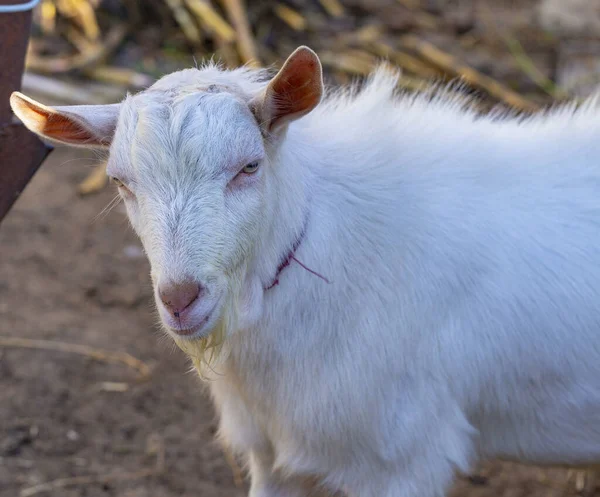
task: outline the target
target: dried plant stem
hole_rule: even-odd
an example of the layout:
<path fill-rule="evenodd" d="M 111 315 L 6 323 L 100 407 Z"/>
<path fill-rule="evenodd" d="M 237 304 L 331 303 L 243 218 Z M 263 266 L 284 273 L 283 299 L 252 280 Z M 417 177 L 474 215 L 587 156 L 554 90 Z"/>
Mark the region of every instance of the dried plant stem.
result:
<path fill-rule="evenodd" d="M 377 63 L 377 59 L 367 52 L 359 50 L 349 50 L 342 53 L 336 53 L 327 51 L 321 52 L 320 57 L 323 64 L 355 75 L 368 75 Z"/>
<path fill-rule="evenodd" d="M 83 85 L 60 80 L 60 79 L 48 77 L 30 72 L 26 72 L 23 77 L 23 89 L 28 92 L 65 103 L 83 105 L 106 103 L 117 100 L 123 97 L 124 93 L 124 89 L 105 85 Z"/>
<path fill-rule="evenodd" d="M 59 12 L 68 17 L 72 18 L 75 22 L 81 26 L 87 39 L 91 41 L 97 41 L 100 36 L 100 31 L 93 6 L 86 0 L 59 0 L 55 3 Z"/>
<path fill-rule="evenodd" d="M 319 0 L 321 5 L 330 16 L 337 18 L 344 16 L 345 12 L 343 5 L 341 4 L 339 0 Z"/>
<path fill-rule="evenodd" d="M 200 45 L 202 41 L 202 37 L 200 31 L 194 22 L 192 17 L 184 5 L 182 0 L 166 0 L 167 5 L 171 9 L 173 16 L 181 28 L 188 41 L 194 45 Z"/>
<path fill-rule="evenodd" d="M 460 77 L 466 82 L 487 92 L 495 98 L 516 109 L 521 111 L 532 112 L 539 110 L 539 106 L 506 87 L 497 81 L 460 62 L 450 55 L 444 52 L 430 43 L 419 39 L 411 35 L 408 35 L 402 38 L 402 46 L 415 52 L 422 58 L 450 74 L 453 74 Z"/>
<path fill-rule="evenodd" d="M 99 81 L 131 88 L 141 89 L 145 89 L 154 83 L 154 78 L 150 77 L 149 75 L 137 72 L 127 68 L 122 67 L 106 66 L 99 66 L 85 70 L 85 75 L 90 78 Z"/>
<path fill-rule="evenodd" d="M 41 29 L 44 34 L 53 34 L 56 29 L 56 16 L 57 12 L 56 5 L 52 0 L 43 0 L 40 6 L 39 14 L 40 18 L 40 25 Z"/>
<path fill-rule="evenodd" d="M 238 51 L 244 63 L 256 67 L 260 66 L 260 61 L 254 38 L 249 23 L 245 6 L 242 0 L 221 0 L 223 7 L 226 12 L 230 22 L 237 33 L 237 45 Z"/>
<path fill-rule="evenodd" d="M 375 41 L 368 45 L 370 50 L 380 57 L 383 57 L 403 69 L 417 76 L 419 76 L 425 79 L 432 79 L 439 78 L 442 73 L 418 59 L 406 53 L 395 50 L 391 47 L 382 42 Z"/>
<path fill-rule="evenodd" d="M 306 19 L 300 13 L 293 9 L 281 3 L 277 3 L 274 7 L 274 11 L 277 16 L 282 20 L 290 27 L 296 31 L 305 31 L 307 24 Z"/>
<path fill-rule="evenodd" d="M 568 93 L 562 89 L 540 71 L 535 65 L 523 48 L 521 44 L 516 38 L 510 37 L 504 37 L 506 43 L 515 61 L 521 70 L 537 85 L 544 91 L 554 98 L 557 99 L 565 99 L 569 97 Z"/>
<path fill-rule="evenodd" d="M 236 38 L 236 33 L 229 23 L 226 22 L 207 0 L 184 0 L 189 9 L 196 17 L 205 30 L 214 33 L 226 43 L 232 43 Z"/>
<path fill-rule="evenodd" d="M 123 364 L 137 371 L 140 379 L 145 379 L 149 377 L 150 373 L 150 369 L 148 365 L 126 352 L 114 352 L 85 345 L 69 343 L 57 341 L 0 336 L 0 347 L 6 347 L 56 351 L 73 353 L 89 357 L 102 362 Z"/>
<path fill-rule="evenodd" d="M 76 70 L 82 70 L 97 64 L 106 58 L 120 46 L 127 33 L 127 28 L 125 24 L 118 24 L 111 29 L 102 42 L 93 44 L 89 50 L 77 54 L 69 57 L 60 56 L 54 57 L 42 57 L 37 55 L 30 49 L 27 55 L 26 66 L 28 70 L 49 74 L 64 73 Z"/>

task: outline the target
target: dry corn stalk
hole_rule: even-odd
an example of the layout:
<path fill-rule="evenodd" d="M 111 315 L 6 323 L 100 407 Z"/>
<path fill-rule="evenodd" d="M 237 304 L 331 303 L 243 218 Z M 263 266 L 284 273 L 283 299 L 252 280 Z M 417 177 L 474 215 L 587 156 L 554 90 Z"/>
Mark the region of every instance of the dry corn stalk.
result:
<path fill-rule="evenodd" d="M 440 77 L 440 72 L 422 62 L 422 61 L 406 53 L 395 50 L 391 47 L 382 42 L 373 42 L 369 44 L 369 49 L 374 52 L 377 56 L 385 58 L 399 67 L 413 74 L 421 77 L 425 79 L 435 79 Z"/>
<path fill-rule="evenodd" d="M 201 34 L 193 19 L 188 11 L 185 7 L 182 0 L 165 0 L 171 10 L 175 19 L 181 28 L 188 41 L 195 45 L 200 45 L 202 40 Z"/>
<path fill-rule="evenodd" d="M 86 76 L 102 82 L 119 85 L 124 87 L 140 89 L 145 89 L 153 84 L 154 78 L 142 73 L 137 72 L 128 68 L 109 66 L 103 65 L 105 66 L 98 66 L 85 70 Z"/>
<path fill-rule="evenodd" d="M 81 33 L 78 29 L 71 25 L 66 28 L 64 35 L 75 48 L 81 53 L 86 53 L 95 48 L 98 43 L 91 41 Z"/>
<path fill-rule="evenodd" d="M 283 4 L 279 3 L 274 6 L 274 11 L 277 16 L 282 20 L 290 27 L 296 31 L 305 31 L 307 23 L 305 18 L 298 12 L 291 8 Z"/>
<path fill-rule="evenodd" d="M 351 50 L 341 53 L 337 53 L 329 51 L 323 52 L 321 54 L 321 60 L 324 65 L 357 75 L 368 75 L 373 69 L 377 62 L 376 58 L 367 52 L 358 50 Z"/>
<path fill-rule="evenodd" d="M 419 78 L 412 77 L 402 74 L 398 80 L 398 87 L 402 89 L 407 90 L 414 92 L 423 92 L 429 87 L 429 83 Z"/>
<path fill-rule="evenodd" d="M 511 107 L 521 111 L 532 112 L 539 110 L 539 106 L 506 87 L 497 81 L 460 62 L 450 55 L 439 49 L 430 43 L 421 40 L 411 35 L 407 35 L 402 38 L 402 46 L 415 52 L 424 59 L 450 74 L 453 74 L 460 77 L 466 82 L 487 92 L 492 96 L 503 102 Z"/>
<path fill-rule="evenodd" d="M 15 337 L 0 336 L 0 347 L 5 347 L 44 350 L 47 351 L 51 350 L 76 354 L 88 357 L 102 362 L 123 364 L 137 371 L 139 380 L 145 380 L 150 376 L 151 370 L 147 364 L 126 352 L 119 351 L 115 352 L 97 348 L 87 345 L 62 342 L 50 340 L 43 340 Z"/>
<path fill-rule="evenodd" d="M 353 33 L 353 37 L 360 43 L 368 43 L 376 41 L 382 37 L 384 33 L 384 29 L 382 25 L 378 24 L 371 24 L 361 28 Z"/>
<path fill-rule="evenodd" d="M 185 0 L 185 2 L 190 11 L 196 16 L 199 22 L 206 31 L 213 33 L 227 43 L 233 42 L 236 38 L 236 34 L 234 30 L 208 2 L 204 0 Z"/>
<path fill-rule="evenodd" d="M 226 42 L 218 36 L 215 40 L 215 44 L 217 49 L 216 54 L 222 63 L 224 63 L 226 67 L 231 68 L 235 68 L 239 66 L 240 62 L 240 58 L 238 53 L 234 45 Z"/>
<path fill-rule="evenodd" d="M 100 31 L 94 9 L 87 0 L 58 0 L 56 3 L 57 10 L 66 17 L 71 17 L 83 30 L 85 35 L 89 40 L 94 41 L 98 40 L 100 36 Z"/>
<path fill-rule="evenodd" d="M 27 69 L 37 72 L 49 74 L 64 73 L 75 70 L 82 70 L 97 64 L 103 60 L 119 46 L 124 39 L 127 32 L 127 27 L 123 24 L 118 24 L 111 29 L 102 42 L 91 44 L 87 51 L 68 57 L 61 56 L 51 57 L 41 57 L 34 53 L 31 43 L 27 54 L 26 65 Z"/>
<path fill-rule="evenodd" d="M 51 34 L 55 32 L 56 26 L 56 16 L 57 12 L 55 3 L 51 0 L 43 0 L 40 6 L 39 12 L 40 20 L 40 25 L 41 29 L 44 34 Z"/>
<path fill-rule="evenodd" d="M 221 0 L 224 9 L 237 34 L 237 48 L 243 62 L 251 66 L 257 67 L 260 66 L 260 61 L 248 19 L 246 10 L 242 0 Z"/>
<path fill-rule="evenodd" d="M 345 13 L 343 5 L 337 0 L 320 0 L 321 5 L 330 16 L 338 18 L 344 16 Z"/>

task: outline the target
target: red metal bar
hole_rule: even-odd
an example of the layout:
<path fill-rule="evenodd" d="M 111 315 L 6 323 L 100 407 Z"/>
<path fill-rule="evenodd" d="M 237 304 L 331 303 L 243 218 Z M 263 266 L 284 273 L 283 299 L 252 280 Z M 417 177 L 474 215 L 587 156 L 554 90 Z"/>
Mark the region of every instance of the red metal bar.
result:
<path fill-rule="evenodd" d="M 10 94 L 14 91 L 20 89 L 31 23 L 31 11 L 11 13 L 0 13 L 0 222 L 7 213 L 51 149 L 44 144 L 21 124 L 14 121 L 9 103 Z M 27 2 L 16 0 L 0 0 L 0 5 L 6 5 Z"/>

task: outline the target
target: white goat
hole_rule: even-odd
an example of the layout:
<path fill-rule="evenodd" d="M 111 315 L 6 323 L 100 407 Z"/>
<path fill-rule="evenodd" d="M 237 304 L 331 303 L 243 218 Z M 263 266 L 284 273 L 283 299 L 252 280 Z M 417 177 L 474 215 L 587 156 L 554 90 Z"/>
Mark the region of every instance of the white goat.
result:
<path fill-rule="evenodd" d="M 452 98 L 395 96 L 395 76 L 380 69 L 361 91 L 323 97 L 321 66 L 315 53 L 301 46 L 270 82 L 262 71 L 243 69 L 228 71 L 211 66 L 174 73 L 118 105 L 49 108 L 15 92 L 12 108 L 30 129 L 48 139 L 75 146 L 110 147 L 108 174 L 115 178 L 133 226 L 141 238 L 151 264 L 157 305 L 165 328 L 203 371 L 220 415 L 220 437 L 249 460 L 252 497 L 298 497 L 307 495 L 305 480 L 359 497 L 431 497 L 445 494 L 456 471 L 466 471 L 481 458 L 497 457 L 541 464 L 585 465 L 600 461 L 600 113 L 593 102 L 528 118 L 479 117 Z M 210 367 L 204 367 L 201 354 L 219 344 Z"/>

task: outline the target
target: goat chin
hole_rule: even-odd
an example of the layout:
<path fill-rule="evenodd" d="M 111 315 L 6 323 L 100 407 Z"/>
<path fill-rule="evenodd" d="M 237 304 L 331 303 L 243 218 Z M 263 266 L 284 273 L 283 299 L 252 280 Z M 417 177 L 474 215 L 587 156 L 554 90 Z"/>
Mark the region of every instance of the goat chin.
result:
<path fill-rule="evenodd" d="M 262 315 L 264 291 L 260 278 L 248 273 L 247 268 L 243 267 L 228 278 L 228 290 L 224 305 L 221 311 L 221 316 L 212 330 L 205 336 L 191 340 L 178 337 L 174 337 L 175 343 L 191 359 L 194 366 L 202 377 L 206 376 L 206 371 L 211 369 L 218 361 L 223 351 L 223 347 L 228 337 L 237 332 L 253 327 L 260 319 Z"/>

